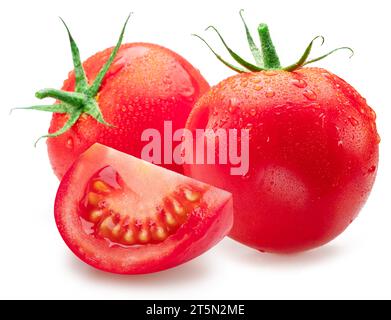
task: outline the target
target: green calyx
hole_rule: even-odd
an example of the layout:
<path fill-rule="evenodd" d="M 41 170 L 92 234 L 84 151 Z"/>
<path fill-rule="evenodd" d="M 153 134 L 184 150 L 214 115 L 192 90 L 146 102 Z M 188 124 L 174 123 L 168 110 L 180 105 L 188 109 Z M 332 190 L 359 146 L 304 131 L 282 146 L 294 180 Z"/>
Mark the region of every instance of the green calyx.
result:
<path fill-rule="evenodd" d="M 109 58 L 99 72 L 92 84 L 89 85 L 84 69 L 81 62 L 79 50 L 65 22 L 60 18 L 66 28 L 69 38 L 73 60 L 75 79 L 75 91 L 71 92 L 49 88 L 40 90 L 35 95 L 38 99 L 53 98 L 60 102 L 50 105 L 40 105 L 22 108 L 15 108 L 11 110 L 18 109 L 24 109 L 44 111 L 55 113 L 68 114 L 69 118 L 63 127 L 56 132 L 42 136 L 37 140 L 35 144 L 42 138 L 47 138 L 56 137 L 68 131 L 78 120 L 82 114 L 87 114 L 91 116 L 98 122 L 108 126 L 113 126 L 104 120 L 96 98 L 103 80 L 115 57 L 121 45 L 126 27 L 130 16 L 129 14 L 124 24 L 119 38 Z"/>
<path fill-rule="evenodd" d="M 208 43 L 205 39 L 196 34 L 192 34 L 204 42 L 216 57 L 220 61 L 229 68 L 239 73 L 248 72 L 255 72 L 271 70 L 277 70 L 294 71 L 306 65 L 323 59 L 335 52 L 341 50 L 347 50 L 351 52 L 351 58 L 354 53 L 352 49 L 348 47 L 341 47 L 333 50 L 323 55 L 313 59 L 309 59 L 310 54 L 314 43 L 317 39 L 321 39 L 323 45 L 325 39 L 321 36 L 317 36 L 311 41 L 298 61 L 286 67 L 282 67 L 278 56 L 270 35 L 269 29 L 267 25 L 263 23 L 260 24 L 258 28 L 258 33 L 261 46 L 257 47 L 252 37 L 248 27 L 243 17 L 243 8 L 239 13 L 244 26 L 249 47 L 255 61 L 255 63 L 248 62 L 232 50 L 227 44 L 217 29 L 210 25 L 206 30 L 210 29 L 215 31 L 230 55 L 240 66 L 234 65 L 222 58 Z"/>

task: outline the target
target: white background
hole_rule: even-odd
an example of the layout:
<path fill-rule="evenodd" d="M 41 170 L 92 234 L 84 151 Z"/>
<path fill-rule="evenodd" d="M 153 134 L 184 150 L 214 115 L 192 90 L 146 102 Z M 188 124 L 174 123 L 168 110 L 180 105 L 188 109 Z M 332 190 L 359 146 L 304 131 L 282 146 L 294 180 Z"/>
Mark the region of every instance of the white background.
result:
<path fill-rule="evenodd" d="M 391 217 L 390 202 L 391 158 L 390 148 L 391 128 L 390 83 L 391 67 L 389 1 L 243 1 L 145 1 L 41 1 L 14 1 L 0 1 L 1 64 L 0 89 L 1 94 L 0 123 L 1 154 L 0 159 L 0 298 L 39 298 L 182 299 L 192 298 L 223 299 L 308 298 L 391 298 Z M 324 48 L 315 47 L 315 52 L 320 53 L 338 46 L 348 45 L 355 49 L 356 54 L 351 60 L 347 60 L 347 53 L 341 52 L 318 64 L 343 77 L 361 92 L 378 114 L 378 129 L 382 138 L 379 174 L 371 197 L 357 220 L 336 240 L 320 249 L 296 255 L 284 256 L 261 254 L 227 239 L 199 258 L 178 268 L 156 274 L 141 276 L 123 276 L 107 274 L 95 270 L 76 259 L 63 242 L 55 226 L 52 207 L 58 183 L 49 166 L 45 143 L 33 147 L 34 140 L 47 131 L 50 115 L 44 113 L 23 111 L 8 115 L 10 108 L 35 104 L 34 91 L 49 86 L 60 87 L 72 65 L 68 41 L 64 28 L 58 18 L 59 14 L 67 21 L 79 45 L 83 59 L 98 51 L 115 44 L 121 27 L 129 11 L 135 12 L 127 29 L 125 42 L 141 41 L 158 43 L 178 52 L 199 68 L 212 85 L 233 73 L 218 62 L 198 40 L 189 35 L 195 32 L 203 34 L 222 51 L 214 34 L 202 31 L 211 23 L 219 27 L 232 47 L 248 54 L 244 33 L 238 13 L 240 8 L 245 8 L 248 22 L 254 31 L 259 22 L 268 22 L 282 62 L 290 63 L 301 54 L 310 39 L 320 34 L 327 38 Z"/>

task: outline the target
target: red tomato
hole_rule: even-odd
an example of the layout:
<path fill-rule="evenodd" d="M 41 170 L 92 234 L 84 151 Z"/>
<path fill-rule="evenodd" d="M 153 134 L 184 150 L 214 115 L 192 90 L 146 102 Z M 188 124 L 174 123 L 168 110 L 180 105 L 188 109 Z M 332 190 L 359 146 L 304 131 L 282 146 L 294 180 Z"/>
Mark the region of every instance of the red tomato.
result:
<path fill-rule="evenodd" d="M 110 127 L 99 123 L 90 116 L 82 116 L 74 126 L 64 134 L 47 140 L 49 158 L 56 174 L 60 179 L 69 167 L 77 157 L 94 143 L 98 142 L 135 156 L 140 157 L 142 148 L 146 143 L 141 141 L 141 134 L 145 128 L 156 128 L 163 135 L 163 122 L 171 120 L 173 125 L 173 131 L 184 127 L 187 118 L 194 104 L 201 95 L 208 90 L 209 86 L 199 72 L 193 66 L 180 56 L 168 49 L 157 45 L 144 43 L 134 43 L 122 45 L 113 64 L 110 68 L 98 93 L 98 103 L 105 120 L 116 127 Z M 102 66 L 107 60 L 112 49 L 108 49 L 88 58 L 83 65 L 88 79 L 94 79 Z M 62 114 L 54 114 L 49 131 L 52 134 L 64 125 L 69 116 Z M 63 90 L 74 91 L 74 76 L 73 71 L 63 85 Z M 174 164 L 167 164 L 167 168 L 180 172 L 182 168 Z"/>
<path fill-rule="evenodd" d="M 319 60 L 327 55 L 307 62 L 315 38 L 298 62 L 286 68 L 281 67 L 266 25 L 261 24 L 258 29 L 262 44 L 262 55 L 247 32 L 250 46 L 258 63 L 253 65 L 229 52 L 245 69 L 226 64 L 241 73 L 222 81 L 201 98 L 189 116 L 186 127 L 194 132 L 197 129 L 249 129 L 249 172 L 243 176 L 230 175 L 230 165 L 219 164 L 213 165 L 186 165 L 185 174 L 232 192 L 234 199 L 234 224 L 230 236 L 236 240 L 261 251 L 276 252 L 292 252 L 310 249 L 324 244 L 336 237 L 353 221 L 366 201 L 373 185 L 377 171 L 379 138 L 376 128 L 374 112 L 354 88 L 334 74 L 319 68 L 302 68 L 307 64 Z M 220 153 L 216 150 L 217 159 Z"/>
<path fill-rule="evenodd" d="M 201 98 L 192 112 L 187 123 L 187 128 L 193 131 L 197 128 L 250 129 L 250 172 L 244 176 L 231 176 L 228 165 L 189 165 L 184 168 L 187 175 L 233 192 L 235 216 L 231 237 L 256 249 L 274 252 L 288 252 L 309 249 L 326 243 L 342 232 L 357 215 L 367 198 L 375 178 L 378 161 L 378 137 L 375 125 L 375 115 L 360 95 L 348 84 L 336 76 L 322 69 L 306 68 L 293 72 L 280 71 L 240 74 L 224 80 Z"/>
<path fill-rule="evenodd" d="M 25 108 L 54 112 L 47 137 L 48 154 L 55 174 L 60 179 L 78 156 L 96 142 L 104 144 L 137 157 L 141 157 L 141 152 L 146 143 L 141 140 L 142 132 L 146 129 L 157 129 L 163 137 L 164 121 L 171 121 L 173 132 L 184 127 L 187 118 L 194 104 L 201 95 L 209 89 L 209 85 L 198 71 L 192 65 L 179 55 L 170 50 L 158 45 L 146 43 L 132 43 L 121 45 L 127 21 L 126 21 L 116 47 L 107 49 L 92 56 L 82 64 L 77 46 L 64 22 L 69 35 L 74 65 L 74 71 L 70 73 L 61 90 L 53 89 L 44 89 L 37 92 L 36 97 L 41 99 L 49 97 L 57 99 L 56 105 L 48 106 L 36 106 Z M 164 166 L 175 171 L 182 172 L 182 166 L 166 162 Z M 173 142 L 173 151 L 178 143 L 178 142 Z"/>
<path fill-rule="evenodd" d="M 74 253 L 85 262 L 99 269 L 110 272 L 124 274 L 135 274 L 155 272 L 176 266 L 196 257 L 220 241 L 231 229 L 233 216 L 232 196 L 227 192 L 194 180 L 99 144 L 95 144 L 78 158 L 63 178 L 58 191 L 55 203 L 55 219 L 59 230 L 65 242 Z"/>

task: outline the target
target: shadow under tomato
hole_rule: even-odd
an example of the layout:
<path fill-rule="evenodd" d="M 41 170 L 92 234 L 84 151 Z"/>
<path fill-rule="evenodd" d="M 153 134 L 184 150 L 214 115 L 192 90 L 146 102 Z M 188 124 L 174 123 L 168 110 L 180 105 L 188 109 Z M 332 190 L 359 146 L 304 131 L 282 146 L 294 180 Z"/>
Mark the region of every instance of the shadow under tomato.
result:
<path fill-rule="evenodd" d="M 322 247 L 308 251 L 292 254 L 276 254 L 264 253 L 250 248 L 230 239 L 226 239 L 220 248 L 221 254 L 225 255 L 227 258 L 236 260 L 245 264 L 255 265 L 262 268 L 263 267 L 282 268 L 282 269 L 316 265 L 322 263 L 333 260 L 340 257 L 343 253 L 344 250 L 334 243 L 328 244 Z"/>
<path fill-rule="evenodd" d="M 151 274 L 137 275 L 126 275 L 114 274 L 98 270 L 86 264 L 77 258 L 70 254 L 68 258 L 69 263 L 69 267 L 77 273 L 94 281 L 106 284 L 130 287 L 138 286 L 143 287 L 149 286 L 153 288 L 180 285 L 193 282 L 205 277 L 209 271 L 206 260 L 201 257 L 197 258 L 182 265 L 163 271 Z"/>

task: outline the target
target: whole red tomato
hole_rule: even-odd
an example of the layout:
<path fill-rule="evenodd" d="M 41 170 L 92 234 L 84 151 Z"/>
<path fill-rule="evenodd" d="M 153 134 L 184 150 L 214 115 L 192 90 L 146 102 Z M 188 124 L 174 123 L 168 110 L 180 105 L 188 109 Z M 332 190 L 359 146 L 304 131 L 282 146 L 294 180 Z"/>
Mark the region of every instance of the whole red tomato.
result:
<path fill-rule="evenodd" d="M 229 165 L 220 164 L 212 165 L 186 165 L 185 174 L 232 192 L 234 199 L 234 225 L 230 235 L 235 240 L 262 251 L 275 252 L 292 252 L 310 249 L 326 243 L 341 233 L 355 218 L 367 199 L 375 179 L 378 162 L 378 146 L 380 139 L 376 130 L 375 113 L 353 87 L 337 76 L 321 68 L 303 68 L 304 65 L 320 59 L 307 61 L 313 42 L 309 46 L 299 62 L 286 68 L 281 67 L 266 25 L 260 25 L 259 32 L 262 42 L 263 61 L 249 34 L 250 46 L 257 61 L 264 62 L 256 65 L 249 64 L 231 51 L 231 55 L 247 69 L 237 68 L 223 61 L 240 73 L 219 83 L 201 98 L 191 113 L 186 126 L 193 131 L 198 128 L 219 129 L 248 129 L 250 137 L 249 144 L 249 172 L 243 176 L 231 176 Z"/>
<path fill-rule="evenodd" d="M 62 90 L 45 89 L 36 93 L 37 98 L 53 97 L 59 101 L 53 106 L 37 106 L 29 108 L 54 112 L 47 141 L 49 157 L 54 171 L 58 178 L 62 178 L 66 171 L 79 155 L 96 142 L 106 145 L 135 156 L 140 157 L 145 142 L 141 142 L 141 134 L 145 128 L 155 128 L 163 135 L 163 121 L 172 121 L 173 131 L 184 127 L 188 115 L 198 97 L 209 89 L 209 85 L 197 70 L 182 57 L 170 50 L 155 44 L 141 43 L 132 43 L 121 45 L 123 30 L 116 47 L 107 49 L 94 55 L 81 64 L 77 47 L 71 35 L 70 36 L 75 71 L 70 73 L 68 78 L 64 83 Z M 183 167 L 167 163 L 164 167 L 181 172 Z"/>

